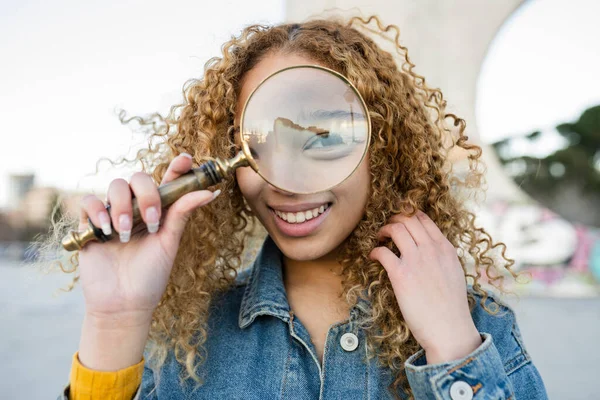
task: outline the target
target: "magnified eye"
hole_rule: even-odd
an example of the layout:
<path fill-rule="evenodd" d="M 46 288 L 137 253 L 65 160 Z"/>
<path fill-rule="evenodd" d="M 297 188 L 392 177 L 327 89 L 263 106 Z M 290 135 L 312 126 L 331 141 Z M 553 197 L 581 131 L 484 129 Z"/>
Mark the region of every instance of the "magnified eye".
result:
<path fill-rule="evenodd" d="M 344 144 L 343 138 L 338 134 L 330 134 L 325 135 L 321 135 L 315 136 L 310 139 L 306 143 L 303 148 L 304 150 L 309 149 L 320 148 L 335 145 Z"/>
<path fill-rule="evenodd" d="M 310 138 L 303 147 L 304 154 L 310 158 L 324 160 L 331 160 L 343 157 L 349 154 L 352 150 L 352 146 L 346 143 L 341 135 L 333 133 L 329 133 L 328 135 L 317 135 Z"/>

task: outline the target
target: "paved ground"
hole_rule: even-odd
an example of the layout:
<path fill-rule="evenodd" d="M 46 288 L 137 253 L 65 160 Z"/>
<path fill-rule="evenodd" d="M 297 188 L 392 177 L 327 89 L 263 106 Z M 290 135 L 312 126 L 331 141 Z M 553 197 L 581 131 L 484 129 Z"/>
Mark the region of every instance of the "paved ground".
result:
<path fill-rule="evenodd" d="M 54 291 L 68 283 L 71 276 L 59 275 L 38 276 L 30 270 L 16 267 L 14 263 L 0 261 L 0 360 L 0 397 L 7 399 L 15 398 L 33 400 L 54 399 L 67 381 L 72 354 L 77 349 L 83 312 L 83 298 L 80 290 L 52 297 Z M 525 343 L 545 382 L 551 399 L 570 400 L 595 400 L 600 398 L 600 299 L 556 299 L 522 298 L 520 303 L 511 300 L 510 304 L 515 308 Z"/>

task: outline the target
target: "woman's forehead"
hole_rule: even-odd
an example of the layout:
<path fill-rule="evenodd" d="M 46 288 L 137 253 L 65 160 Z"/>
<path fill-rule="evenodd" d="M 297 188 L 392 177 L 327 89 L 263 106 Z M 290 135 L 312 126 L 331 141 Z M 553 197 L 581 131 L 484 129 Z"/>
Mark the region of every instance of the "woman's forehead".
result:
<path fill-rule="evenodd" d="M 242 84 L 236 106 L 235 125 L 239 127 L 239 118 L 241 118 L 242 109 L 250 95 L 262 81 L 272 74 L 284 68 L 293 66 L 310 64 L 324 66 L 316 61 L 304 56 L 295 54 L 290 54 L 274 53 L 264 58 L 250 70 L 244 73 L 242 77 Z"/>

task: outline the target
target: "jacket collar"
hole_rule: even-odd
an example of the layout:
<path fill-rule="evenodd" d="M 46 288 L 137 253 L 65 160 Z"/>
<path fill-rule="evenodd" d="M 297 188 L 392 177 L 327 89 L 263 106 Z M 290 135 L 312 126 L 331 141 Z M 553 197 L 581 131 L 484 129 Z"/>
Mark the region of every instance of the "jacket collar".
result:
<path fill-rule="evenodd" d="M 268 235 L 249 272 L 249 276 L 241 303 L 238 321 L 239 327 L 243 329 L 250 325 L 259 315 L 268 315 L 276 317 L 286 322 L 290 320 L 290 308 L 283 282 L 282 261 L 282 253 L 271 238 Z M 359 298 L 358 303 L 350 310 L 353 317 L 357 311 L 367 313 L 371 304 L 366 300 Z"/>
<path fill-rule="evenodd" d="M 277 317 L 285 321 L 289 320 L 290 316 L 290 309 L 283 282 L 282 265 L 282 254 L 270 236 L 267 237 L 251 269 L 245 291 L 242 299 L 239 316 L 239 326 L 243 329 L 252 323 L 258 315 L 269 315 Z"/>

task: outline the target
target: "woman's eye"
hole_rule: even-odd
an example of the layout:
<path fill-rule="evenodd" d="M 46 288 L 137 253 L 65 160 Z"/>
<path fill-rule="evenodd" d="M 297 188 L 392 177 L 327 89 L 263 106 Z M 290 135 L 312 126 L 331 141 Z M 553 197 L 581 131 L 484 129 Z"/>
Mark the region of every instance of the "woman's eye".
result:
<path fill-rule="evenodd" d="M 338 134 L 333 134 L 329 133 L 331 134 L 325 135 L 314 136 L 307 141 L 303 147 L 303 150 L 307 150 L 321 148 L 338 145 L 344 145 L 344 141 L 342 137 Z"/>
<path fill-rule="evenodd" d="M 314 136 L 309 139 L 302 148 L 303 155 L 314 160 L 335 160 L 340 159 L 350 154 L 356 146 L 352 143 L 346 143 L 341 135 L 337 134 L 331 134 L 326 136 L 324 135 Z"/>

